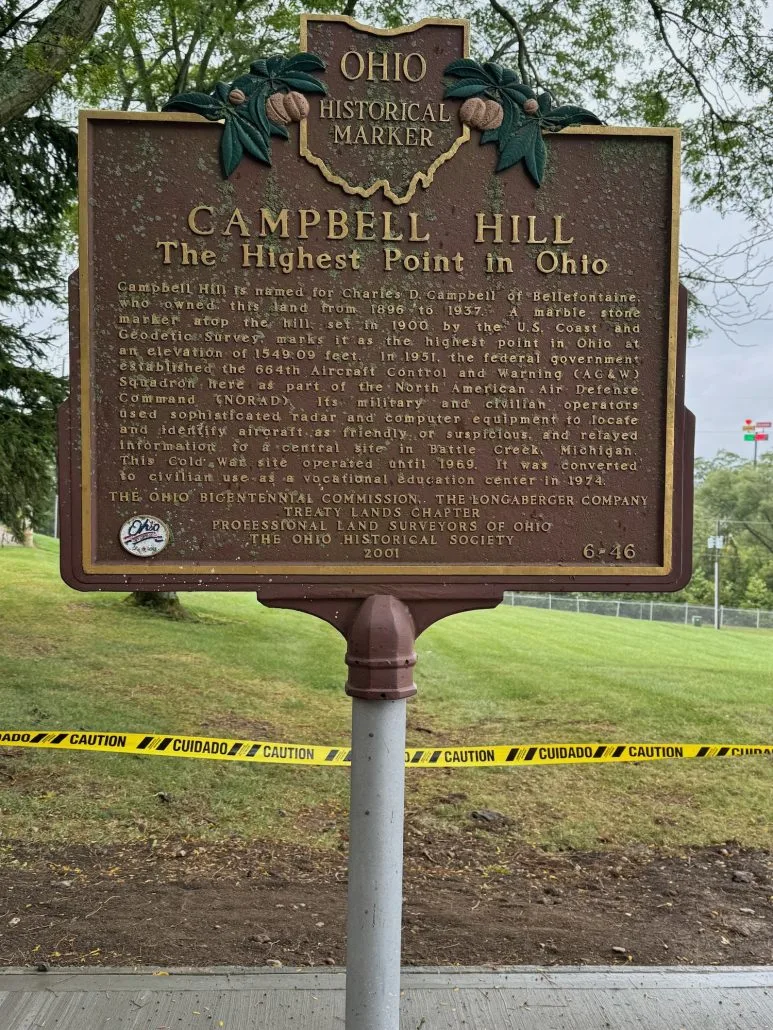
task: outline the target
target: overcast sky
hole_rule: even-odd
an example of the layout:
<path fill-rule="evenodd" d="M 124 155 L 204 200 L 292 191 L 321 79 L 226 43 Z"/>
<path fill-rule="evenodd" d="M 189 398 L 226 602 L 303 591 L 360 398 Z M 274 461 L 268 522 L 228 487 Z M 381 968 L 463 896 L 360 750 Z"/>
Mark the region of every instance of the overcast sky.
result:
<path fill-rule="evenodd" d="M 744 442 L 741 427 L 745 419 L 773 421 L 773 320 L 759 318 L 748 325 L 739 327 L 733 340 L 707 322 L 708 336 L 688 346 L 686 389 L 687 406 L 696 414 L 696 455 L 710 458 L 720 449 L 730 450 L 747 457 L 752 458 L 753 444 Z M 681 225 L 682 238 L 688 245 L 712 252 L 744 237 L 745 228 L 742 218 L 722 219 L 710 212 L 686 212 Z M 773 290 L 769 287 L 756 298 L 755 306 L 761 312 L 773 307 Z M 766 256 L 773 270 L 773 245 L 768 245 Z M 758 444 L 760 454 L 771 446 L 769 442 Z"/>

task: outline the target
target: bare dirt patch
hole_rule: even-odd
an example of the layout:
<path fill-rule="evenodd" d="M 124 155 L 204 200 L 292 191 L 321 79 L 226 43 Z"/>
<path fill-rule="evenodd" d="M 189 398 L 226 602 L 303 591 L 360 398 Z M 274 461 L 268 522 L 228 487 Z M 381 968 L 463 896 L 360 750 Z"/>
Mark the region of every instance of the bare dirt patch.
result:
<path fill-rule="evenodd" d="M 665 855 L 648 850 L 608 853 L 549 853 L 517 843 L 511 828 L 443 837 L 407 825 L 403 960 L 408 964 L 628 963 L 645 964 L 773 964 L 773 859 L 769 853 L 744 850 L 731 843 Z M 0 963 L 7 965 L 150 965 L 262 964 L 275 959 L 288 966 L 344 963 L 346 870 L 344 849 L 333 851 L 262 842 L 227 841 L 203 846 L 183 839 L 137 845 L 56 850 L 6 842 L 0 850 Z"/>
<path fill-rule="evenodd" d="M 203 723 L 200 732 L 205 735 L 238 739 L 257 740 L 279 740 L 282 736 L 282 731 L 266 721 L 248 718 L 233 712 L 228 712 L 218 716 L 217 720 L 210 720 Z"/>

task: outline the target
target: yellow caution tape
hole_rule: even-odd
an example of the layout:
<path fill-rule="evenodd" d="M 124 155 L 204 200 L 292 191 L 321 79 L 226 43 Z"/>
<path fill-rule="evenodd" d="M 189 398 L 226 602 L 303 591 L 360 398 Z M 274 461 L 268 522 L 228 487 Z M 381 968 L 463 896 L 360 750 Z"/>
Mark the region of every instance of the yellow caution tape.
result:
<path fill-rule="evenodd" d="M 350 766 L 351 750 L 347 747 L 339 747 L 193 736 L 83 731 L 24 731 L 0 729 L 0 746 L 105 752 L 127 754 L 316 766 Z M 405 762 L 410 768 L 528 766 L 582 763 L 636 762 L 669 759 L 717 758 L 773 754 L 773 744 L 604 743 L 583 743 L 513 744 L 488 746 L 449 746 L 405 749 Z"/>

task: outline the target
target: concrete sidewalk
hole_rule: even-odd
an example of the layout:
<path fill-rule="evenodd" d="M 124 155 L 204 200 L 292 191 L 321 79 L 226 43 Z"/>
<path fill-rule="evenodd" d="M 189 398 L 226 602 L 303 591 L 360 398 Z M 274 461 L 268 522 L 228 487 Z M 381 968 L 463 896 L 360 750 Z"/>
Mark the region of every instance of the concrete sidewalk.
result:
<path fill-rule="evenodd" d="M 516 967 L 505 969 L 411 969 L 404 972 L 401 1030 L 680 1030 L 773 1030 L 773 967 L 650 968 L 646 967 Z M 342 970 L 220 969 L 154 971 L 150 970 L 57 969 L 46 974 L 14 969 L 0 971 L 0 1030 L 331 1030 L 343 1027 L 345 977 Z"/>

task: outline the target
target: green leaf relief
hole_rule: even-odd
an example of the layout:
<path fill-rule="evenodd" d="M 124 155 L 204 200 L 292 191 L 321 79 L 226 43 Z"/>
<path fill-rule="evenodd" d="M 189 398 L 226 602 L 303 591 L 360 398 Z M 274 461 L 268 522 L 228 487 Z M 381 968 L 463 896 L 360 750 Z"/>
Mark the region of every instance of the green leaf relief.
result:
<path fill-rule="evenodd" d="M 243 155 L 244 149 L 238 134 L 235 119 L 231 118 L 226 121 L 220 144 L 220 156 L 225 179 L 229 177 L 238 165 Z"/>
<path fill-rule="evenodd" d="M 547 160 L 547 148 L 542 135 L 542 131 L 556 132 L 571 125 L 602 124 L 601 120 L 591 112 L 578 106 L 566 105 L 554 108 L 552 94 L 547 90 L 537 95 L 531 86 L 521 81 L 514 72 L 493 62 L 480 63 L 467 59 L 460 59 L 448 64 L 443 74 L 459 81 L 446 87 L 445 97 L 460 99 L 475 96 L 495 97 L 503 108 L 503 119 L 500 128 L 481 132 L 480 144 L 496 142 L 500 151 L 496 171 L 502 172 L 523 160 L 530 177 L 538 187 L 544 178 Z"/>
<path fill-rule="evenodd" d="M 268 76 L 273 77 L 281 73 L 287 63 L 287 59 L 279 55 L 274 55 L 266 60 L 266 65 Z"/>
<path fill-rule="evenodd" d="M 327 88 L 324 84 L 314 77 L 303 72 L 299 71 L 289 71 L 285 70 L 281 75 L 277 76 L 278 81 L 288 86 L 292 89 L 304 92 L 327 94 Z"/>
<path fill-rule="evenodd" d="M 190 92 L 177 95 L 164 106 L 163 111 L 175 111 L 195 113 L 210 120 L 217 120 L 223 117 L 223 104 L 206 93 Z"/>
<path fill-rule="evenodd" d="M 540 131 L 537 131 L 534 136 L 534 140 L 532 148 L 528 149 L 524 156 L 524 160 L 527 170 L 537 186 L 540 186 L 544 175 L 547 159 L 547 150 Z"/>
<path fill-rule="evenodd" d="M 455 77 L 462 77 L 481 76 L 482 68 L 478 63 L 467 59 L 460 59 L 454 61 L 444 69 L 444 74 Z"/>
<path fill-rule="evenodd" d="M 325 68 L 325 63 L 316 55 L 305 51 L 295 55 L 288 60 L 285 68 L 285 72 L 294 71 L 310 72 L 315 71 L 323 71 Z"/>
<path fill-rule="evenodd" d="M 544 116 L 545 125 L 556 131 L 571 125 L 590 124 L 603 124 L 601 120 L 591 112 L 581 107 L 566 105 L 551 110 Z"/>
<path fill-rule="evenodd" d="M 539 130 L 536 121 L 528 124 L 507 140 L 501 150 L 499 159 L 496 169 L 498 173 L 516 164 L 533 151 L 535 137 L 539 135 Z"/>
<path fill-rule="evenodd" d="M 266 101 L 265 90 L 261 89 L 252 95 L 247 103 L 248 114 L 253 123 L 260 127 L 267 136 L 271 132 L 271 124 L 266 112 Z"/>
<path fill-rule="evenodd" d="M 491 62 L 486 62 L 483 66 L 484 69 L 495 83 L 502 84 L 504 78 L 503 73 L 504 69 L 500 66 Z"/>
<path fill-rule="evenodd" d="M 261 84 L 261 79 L 257 76 L 249 74 L 245 74 L 235 79 L 231 84 L 229 90 L 240 89 L 248 96 L 252 95 L 258 88 Z"/>
<path fill-rule="evenodd" d="M 490 87 L 488 83 L 470 80 L 452 85 L 447 88 L 444 95 L 447 98 L 457 98 L 461 99 L 479 95 L 485 95 Z"/>
<path fill-rule="evenodd" d="M 294 90 L 305 93 L 327 94 L 327 86 L 311 74 L 325 69 L 325 62 L 315 54 L 300 53 L 288 58 L 279 55 L 255 59 L 250 66 L 250 72 L 237 77 L 230 85 L 224 82 L 216 83 L 210 94 L 193 92 L 173 96 L 163 109 L 169 111 L 183 111 L 197 114 L 211 121 L 223 120 L 224 124 L 220 144 L 220 155 L 224 176 L 229 177 L 237 167 L 245 152 L 261 163 L 271 165 L 271 135 L 289 140 L 287 127 L 269 120 L 266 108 L 267 97 L 274 92 L 287 93 Z M 237 91 L 233 102 L 231 96 Z"/>
<path fill-rule="evenodd" d="M 263 163 L 270 165 L 270 152 L 268 139 L 257 127 L 244 118 L 237 115 L 233 120 L 239 141 L 245 151 Z"/>

